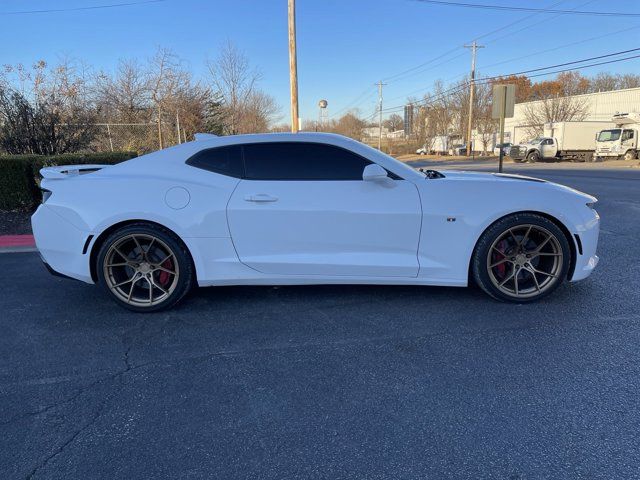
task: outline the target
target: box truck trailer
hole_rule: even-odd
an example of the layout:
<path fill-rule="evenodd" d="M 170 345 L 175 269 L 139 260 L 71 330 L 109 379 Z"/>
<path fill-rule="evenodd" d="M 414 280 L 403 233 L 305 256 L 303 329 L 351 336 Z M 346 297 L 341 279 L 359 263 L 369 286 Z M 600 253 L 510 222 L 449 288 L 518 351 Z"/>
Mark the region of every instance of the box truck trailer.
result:
<path fill-rule="evenodd" d="M 562 122 L 552 122 L 544 124 L 544 134 L 526 143 L 514 146 L 510 149 L 510 157 L 517 162 L 527 161 L 532 162 L 547 160 L 591 161 L 594 154 L 597 134 L 602 130 L 612 126 L 612 122 L 590 121 L 564 121 Z"/>

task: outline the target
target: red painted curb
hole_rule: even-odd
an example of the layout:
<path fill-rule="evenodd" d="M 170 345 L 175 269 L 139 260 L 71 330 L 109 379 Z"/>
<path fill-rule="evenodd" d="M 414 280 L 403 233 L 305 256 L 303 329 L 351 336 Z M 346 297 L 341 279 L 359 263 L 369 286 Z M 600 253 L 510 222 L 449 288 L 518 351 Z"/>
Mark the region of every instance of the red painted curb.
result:
<path fill-rule="evenodd" d="M 35 247 L 35 241 L 33 235 L 0 235 L 0 248 L 13 247 Z"/>

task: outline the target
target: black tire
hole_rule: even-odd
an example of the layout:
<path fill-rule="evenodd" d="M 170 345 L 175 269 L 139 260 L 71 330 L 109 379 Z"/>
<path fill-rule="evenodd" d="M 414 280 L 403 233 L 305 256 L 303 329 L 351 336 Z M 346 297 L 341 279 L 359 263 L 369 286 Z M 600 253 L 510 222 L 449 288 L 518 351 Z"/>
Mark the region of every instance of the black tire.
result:
<path fill-rule="evenodd" d="M 103 242 L 98 253 L 95 266 L 99 284 L 119 305 L 136 312 L 154 312 L 170 308 L 180 301 L 189 291 L 193 284 L 195 273 L 191 256 L 182 241 L 170 231 L 160 226 L 146 223 L 135 223 L 123 227 L 110 234 Z M 139 278 L 131 283 L 130 291 L 143 289 L 145 285 L 150 293 L 149 305 L 145 305 L 129 292 L 129 301 L 124 297 L 127 292 L 116 286 L 131 273 L 131 278 Z M 126 248 L 119 245 L 128 245 L 121 242 L 133 242 L 132 246 L 137 245 L 141 248 L 127 253 Z M 153 292 L 159 293 L 160 301 L 153 302 Z M 120 263 L 109 264 L 105 262 L 116 258 Z M 171 283 L 163 284 L 159 283 L 163 276 Z M 154 265 L 153 255 L 158 264 Z M 164 260 L 157 260 L 161 255 Z M 147 252 L 143 250 L 147 245 Z"/>
<path fill-rule="evenodd" d="M 567 277 L 571 262 L 571 249 L 568 240 L 562 230 L 552 221 L 540 215 L 532 213 L 518 213 L 504 217 L 488 227 L 477 242 L 471 261 L 471 271 L 473 280 L 490 296 L 501 301 L 516 303 L 529 303 L 540 299 L 548 295 L 561 285 Z M 535 257 L 541 262 L 553 262 L 553 270 L 549 273 L 540 272 L 536 274 L 527 268 L 531 267 L 536 272 L 538 268 L 545 270 L 538 262 L 533 268 L 534 258 L 530 260 L 520 259 L 525 254 L 506 253 L 502 258 L 498 257 L 497 261 L 505 264 L 505 272 L 503 278 L 496 278 L 496 272 L 491 268 L 496 258 L 491 255 L 496 255 L 494 246 L 497 241 L 509 232 L 514 232 L 513 241 L 517 242 L 518 232 L 520 232 L 520 241 L 533 242 L 533 237 L 526 239 L 522 232 L 526 232 L 529 226 L 534 227 L 528 232 L 535 231 L 546 232 L 554 237 L 557 241 L 548 240 L 549 248 L 558 248 L 562 256 L 556 256 L 552 253 L 542 253 L 546 256 Z M 521 275 L 523 279 L 521 286 L 530 285 L 523 292 L 534 290 L 530 293 L 523 293 L 518 296 L 518 287 L 511 289 L 510 284 L 506 283 L 503 288 L 498 286 L 498 281 L 509 276 L 513 279 L 509 281 L 516 286 Z M 513 255 L 520 261 L 530 262 L 526 266 L 518 265 L 506 257 Z M 504 290 L 515 290 L 515 293 L 509 293 Z M 494 269 L 501 268 L 495 265 Z"/>
<path fill-rule="evenodd" d="M 539 153 L 534 151 L 529 153 L 526 158 L 528 163 L 536 163 L 540 160 L 540 156 Z"/>
<path fill-rule="evenodd" d="M 635 151 L 631 150 L 629 150 L 624 154 L 623 159 L 627 161 L 631 161 L 635 159 L 637 155 Z"/>

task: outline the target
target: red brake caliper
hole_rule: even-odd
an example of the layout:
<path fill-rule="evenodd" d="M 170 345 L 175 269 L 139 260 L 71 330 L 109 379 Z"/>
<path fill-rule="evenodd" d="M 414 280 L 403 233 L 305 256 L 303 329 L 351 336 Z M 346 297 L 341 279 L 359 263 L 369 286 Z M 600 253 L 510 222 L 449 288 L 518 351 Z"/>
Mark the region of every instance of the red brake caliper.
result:
<path fill-rule="evenodd" d="M 500 264 L 495 267 L 500 278 L 504 278 L 506 271 L 506 262 Z M 505 255 L 498 252 L 494 249 L 494 251 L 492 254 L 492 262 L 495 263 L 505 258 Z M 506 242 L 503 240 L 497 244 L 496 248 L 503 252 L 506 246 Z"/>
<path fill-rule="evenodd" d="M 169 283 L 170 278 L 170 274 L 164 270 L 159 273 L 159 275 L 158 279 L 161 286 L 166 287 Z M 172 266 L 173 266 L 171 259 L 167 259 L 166 261 L 161 264 L 161 266 L 169 270 L 173 270 Z"/>

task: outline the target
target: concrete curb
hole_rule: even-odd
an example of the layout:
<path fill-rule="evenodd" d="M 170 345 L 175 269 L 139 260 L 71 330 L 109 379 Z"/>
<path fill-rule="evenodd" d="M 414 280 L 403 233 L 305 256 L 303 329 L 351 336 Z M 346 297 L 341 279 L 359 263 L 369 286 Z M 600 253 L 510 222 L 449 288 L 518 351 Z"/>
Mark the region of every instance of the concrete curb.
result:
<path fill-rule="evenodd" d="M 7 253 L 17 253 L 38 252 L 37 248 L 34 246 L 32 247 L 0 247 L 0 254 Z"/>

